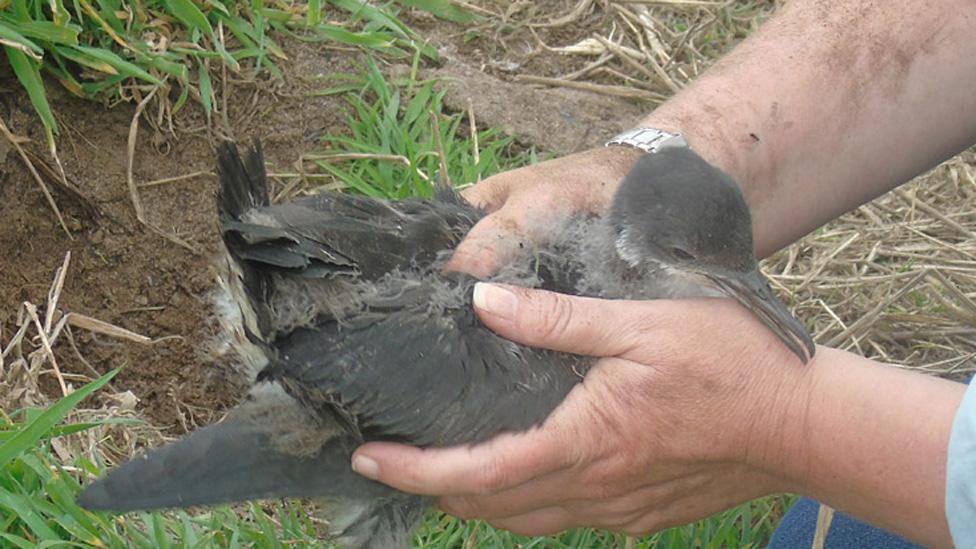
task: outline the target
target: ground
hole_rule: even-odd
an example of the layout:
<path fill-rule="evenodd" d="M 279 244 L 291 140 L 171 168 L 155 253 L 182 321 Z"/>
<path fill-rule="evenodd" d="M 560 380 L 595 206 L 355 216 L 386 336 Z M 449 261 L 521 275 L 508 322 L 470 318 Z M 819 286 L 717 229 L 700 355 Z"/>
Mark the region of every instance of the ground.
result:
<path fill-rule="evenodd" d="M 213 146 L 226 136 L 244 142 L 260 137 L 273 172 L 292 172 L 301 154 L 314 148 L 322 134 L 344 132 L 346 106 L 340 97 L 312 95 L 321 86 L 312 76 L 362 70 L 363 52 L 312 45 L 281 38 L 289 59 L 282 62 L 283 80 L 255 84 L 239 83 L 224 91 L 229 106 L 218 123 L 208 125 L 202 109 L 193 103 L 175 118 L 173 132 L 142 121 L 135 145 L 133 179 L 138 184 L 200 172 L 197 176 L 139 189 L 148 223 L 188 244 L 183 246 L 138 222 L 127 184 L 127 142 L 135 107 L 132 102 L 109 107 L 71 97 L 51 81 L 47 84 L 62 130 L 57 142 L 65 172 L 76 193 L 54 186 L 54 197 L 72 234 L 69 238 L 16 151 L 4 141 L 0 147 L 0 343 L 17 327 L 22 302 L 44 304 L 53 274 L 70 250 L 71 260 L 59 308 L 108 322 L 156 341 L 148 345 L 74 329 L 77 350 L 63 342 L 53 349 L 61 369 L 74 384 L 120 365 L 127 366 L 113 382 L 116 392 L 131 391 L 138 399 L 137 410 L 170 437 L 214 420 L 241 392 L 210 352 L 216 330 L 209 301 L 215 278 L 213 264 L 220 251 L 214 209 Z M 771 259 L 765 266 L 820 341 L 955 377 L 972 370 L 976 286 L 973 265 L 976 219 L 965 206 L 976 191 L 973 153 L 954 159 L 923 180 L 852 213 Z M 412 12 L 403 18 L 441 53 L 441 61 L 421 63 L 420 78 L 442 78 L 448 108 L 475 112 L 479 127 L 498 127 L 540 151 L 559 155 L 593 146 L 622 129 L 676 86 L 702 71 L 717 49 L 727 49 L 767 8 L 750 13 L 751 23 L 714 22 L 707 11 L 687 15 L 691 28 L 713 24 L 723 39 L 697 46 L 682 62 L 664 66 L 669 77 L 654 82 L 612 60 L 555 51 L 597 34 L 608 36 L 628 15 L 596 8 L 590 4 L 514 3 L 507 12 L 486 1 L 479 6 L 497 15 L 491 24 L 466 28 Z M 5 66 L 0 72 L 0 117 L 41 163 L 47 158 L 39 122 Z M 409 72 L 409 61 L 381 60 L 383 71 L 393 76 Z M 41 376 L 43 392 L 56 397 L 59 387 L 53 375 Z M 572 24 L 554 24 L 575 6 L 585 8 Z M 542 86 L 527 76 L 561 78 L 559 87 Z M 629 98 L 621 88 L 628 82 L 640 93 Z"/>

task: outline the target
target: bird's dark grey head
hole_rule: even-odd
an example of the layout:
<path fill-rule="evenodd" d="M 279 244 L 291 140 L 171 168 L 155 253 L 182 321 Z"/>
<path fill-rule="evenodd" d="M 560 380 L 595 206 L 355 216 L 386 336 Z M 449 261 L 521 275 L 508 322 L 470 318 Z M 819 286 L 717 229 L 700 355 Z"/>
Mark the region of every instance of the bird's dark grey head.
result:
<path fill-rule="evenodd" d="M 614 199 L 610 221 L 615 232 L 618 255 L 646 278 L 662 270 L 689 276 L 740 302 L 761 320 L 791 350 L 805 362 L 815 353 L 815 345 L 806 330 L 773 294 L 754 257 L 750 211 L 735 181 L 687 148 L 671 148 L 641 157 L 622 183 Z"/>
<path fill-rule="evenodd" d="M 751 216 L 748 207 L 738 187 L 731 177 L 706 162 L 688 148 L 673 148 L 642 156 L 623 182 L 615 197 L 611 213 L 611 222 L 617 233 L 617 249 L 622 258 L 635 267 L 673 266 L 687 270 L 713 269 L 748 271 L 754 268 Z"/>

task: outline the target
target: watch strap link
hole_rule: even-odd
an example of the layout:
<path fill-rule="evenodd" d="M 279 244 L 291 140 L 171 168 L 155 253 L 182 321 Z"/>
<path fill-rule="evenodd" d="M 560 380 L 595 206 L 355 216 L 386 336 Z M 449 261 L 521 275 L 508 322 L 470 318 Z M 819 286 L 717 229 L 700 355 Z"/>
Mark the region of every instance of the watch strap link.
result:
<path fill-rule="evenodd" d="M 605 146 L 618 145 L 624 145 L 633 147 L 648 153 L 655 153 L 663 149 L 670 148 L 686 148 L 689 146 L 686 140 L 681 135 L 652 128 L 635 128 L 619 134 L 606 143 Z"/>

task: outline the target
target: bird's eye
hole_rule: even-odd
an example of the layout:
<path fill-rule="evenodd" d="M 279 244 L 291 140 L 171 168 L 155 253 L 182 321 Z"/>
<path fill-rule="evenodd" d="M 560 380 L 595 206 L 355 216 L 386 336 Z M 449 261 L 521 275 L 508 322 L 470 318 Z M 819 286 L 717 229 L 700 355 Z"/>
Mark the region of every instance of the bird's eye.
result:
<path fill-rule="evenodd" d="M 696 260 L 694 256 L 685 250 L 679 247 L 674 247 L 670 249 L 672 254 L 675 258 L 686 261 L 691 261 Z"/>

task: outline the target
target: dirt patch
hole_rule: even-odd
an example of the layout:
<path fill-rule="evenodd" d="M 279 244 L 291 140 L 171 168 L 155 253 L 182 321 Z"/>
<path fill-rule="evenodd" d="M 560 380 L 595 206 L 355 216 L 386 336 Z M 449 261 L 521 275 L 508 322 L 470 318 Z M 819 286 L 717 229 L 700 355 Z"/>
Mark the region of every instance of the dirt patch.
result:
<path fill-rule="evenodd" d="M 47 86 L 63 130 L 57 142 L 66 174 L 90 207 L 62 193 L 54 193 L 74 237 L 68 238 L 17 154 L 8 149 L 0 164 L 0 287 L 0 326 L 8 334 L 21 301 L 44 302 L 52 274 L 70 250 L 72 259 L 60 305 L 63 310 L 86 314 L 160 341 L 149 346 L 119 341 L 77 330 L 73 333 L 83 356 L 100 372 L 127 365 L 112 384 L 135 393 L 147 418 L 174 434 L 213 419 L 214 413 L 236 401 L 240 392 L 208 350 L 216 329 L 211 319 L 209 294 L 214 285 L 213 261 L 219 250 L 214 207 L 215 178 L 209 174 L 140 190 L 148 222 L 190 244 L 198 254 L 170 242 L 137 222 L 126 183 L 126 142 L 134 107 L 124 105 L 110 109 L 71 97 L 55 85 Z M 302 78 L 285 83 L 295 93 L 273 95 L 245 86 L 233 91 L 227 109 L 234 137 L 244 141 L 261 138 L 271 166 L 290 166 L 323 132 L 334 131 L 343 116 L 335 98 L 304 96 Z M 213 137 L 204 132 L 180 131 L 176 136 L 157 133 L 143 123 L 135 153 L 134 178 L 137 183 L 213 169 Z M 8 92 L 0 96 L 0 114 L 14 133 L 32 140 L 26 147 L 44 158 L 42 131 L 26 98 L 9 76 L 1 83 Z M 353 60 L 329 51 L 295 47 L 293 59 L 284 65 L 293 75 L 345 70 Z M 67 344 L 54 349 L 62 370 L 91 377 L 92 373 Z M 190 108 L 176 120 L 181 128 L 205 127 L 201 109 Z M 53 376 L 47 382 L 52 396 L 58 393 Z"/>
<path fill-rule="evenodd" d="M 445 57 L 463 59 L 478 70 L 501 80 L 514 80 L 517 76 L 529 74 L 546 77 L 556 77 L 581 69 L 589 60 L 582 57 L 560 54 L 554 49 L 578 43 L 595 33 L 608 34 L 613 21 L 607 4 L 595 3 L 578 14 L 572 15 L 579 2 L 575 0 L 547 0 L 540 2 L 477 2 L 484 11 L 479 14 L 482 19 L 469 25 L 448 25 L 423 12 L 412 11 L 404 14 L 404 20 L 422 36 L 432 42 Z"/>
<path fill-rule="evenodd" d="M 448 25 L 420 12 L 407 12 L 404 19 L 447 58 L 463 60 L 470 68 L 502 81 L 518 83 L 523 87 L 545 87 L 579 89 L 636 103 L 645 110 L 664 101 L 727 52 L 772 13 L 777 3 L 771 0 L 733 3 L 655 2 L 599 2 L 592 0 L 560 0 L 503 2 L 489 1 L 474 2 L 478 18 L 469 25 Z"/>
<path fill-rule="evenodd" d="M 456 111 L 466 112 L 470 101 L 476 114 L 478 126 L 499 128 L 525 142 L 534 144 L 543 150 L 562 155 L 601 145 L 610 137 L 634 125 L 647 110 L 636 104 L 604 95 L 569 89 L 538 89 L 526 85 L 506 81 L 487 74 L 457 58 L 448 58 L 443 67 L 421 71 L 423 78 L 441 78 L 443 88 L 447 91 L 444 100 L 446 106 Z"/>
<path fill-rule="evenodd" d="M 142 400 L 147 415 L 164 427 L 197 422 L 200 409 L 225 403 L 228 397 L 214 386 L 196 351 L 204 334 L 192 327 L 206 327 L 205 294 L 210 286 L 207 257 L 216 250 L 212 224 L 212 181 L 200 179 L 145 194 L 146 210 L 151 220 L 197 245 L 204 252 L 198 256 L 163 241 L 136 223 L 126 187 L 126 133 L 133 110 L 125 107 L 107 110 L 65 96 L 49 85 L 64 130 L 59 144 L 66 173 L 102 215 L 92 216 L 66 200 L 59 200 L 74 238 L 68 239 L 20 159 L 11 153 L 4 162 L 0 190 L 0 215 L 6 221 L 0 228 L 0 246 L 4 273 L 0 280 L 0 318 L 6 328 L 21 301 L 44 302 L 51 275 L 70 249 L 73 257 L 61 303 L 63 308 L 92 316 L 153 338 L 180 336 L 148 347 L 77 333 L 77 341 L 85 358 L 101 372 L 122 364 L 128 365 L 115 384 L 131 390 Z M 199 146 L 178 142 L 165 155 L 143 143 L 137 149 L 139 161 L 135 171 L 137 180 L 145 181 L 184 170 L 207 169 L 209 161 Z M 4 117 L 13 132 L 43 140 L 27 101 L 18 94 L 7 94 Z M 91 374 L 63 345 L 55 351 L 64 371 Z"/>

